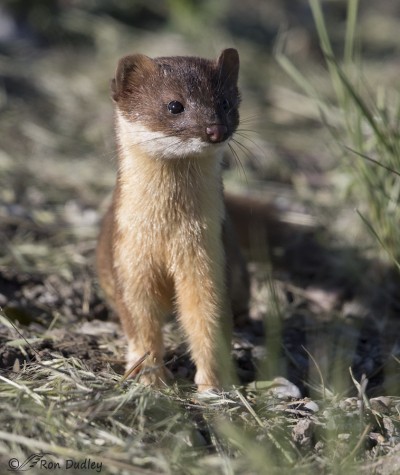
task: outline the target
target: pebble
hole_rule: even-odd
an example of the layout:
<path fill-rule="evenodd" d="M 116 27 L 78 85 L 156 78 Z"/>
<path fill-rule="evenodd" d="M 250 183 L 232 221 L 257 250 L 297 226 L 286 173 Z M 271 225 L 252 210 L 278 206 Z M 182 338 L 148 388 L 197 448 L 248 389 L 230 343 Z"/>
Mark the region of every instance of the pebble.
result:
<path fill-rule="evenodd" d="M 380 396 L 370 399 L 370 403 L 373 410 L 380 412 L 384 414 L 388 414 L 390 411 L 390 407 L 392 404 L 391 398 L 383 396 Z"/>
<path fill-rule="evenodd" d="M 289 381 L 285 378 L 281 377 L 275 377 L 271 384 L 272 387 L 268 390 L 268 392 L 280 398 L 290 398 L 301 399 L 301 393 L 298 387 L 294 384 Z"/>
<path fill-rule="evenodd" d="M 319 407 L 318 404 L 311 400 L 304 404 L 304 408 L 305 408 L 314 413 L 319 411 Z"/>

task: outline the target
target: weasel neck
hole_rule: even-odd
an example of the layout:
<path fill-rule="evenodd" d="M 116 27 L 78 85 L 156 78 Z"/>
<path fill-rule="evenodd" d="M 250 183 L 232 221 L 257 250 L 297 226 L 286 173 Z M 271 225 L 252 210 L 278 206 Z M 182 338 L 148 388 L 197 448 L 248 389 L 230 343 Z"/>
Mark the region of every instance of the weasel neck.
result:
<path fill-rule="evenodd" d="M 175 147 L 174 155 L 167 158 L 165 152 L 159 150 L 161 139 L 145 140 L 138 139 L 131 131 L 135 129 L 135 125 L 128 131 L 126 121 L 119 118 L 117 122 L 117 134 L 119 149 L 118 183 L 123 186 L 127 185 L 144 191 L 149 189 L 156 195 L 165 192 L 177 192 L 186 188 L 190 194 L 203 187 L 212 188 L 214 182 L 219 188 L 221 184 L 221 169 L 223 144 L 205 146 L 202 150 L 189 152 L 183 143 L 181 155 L 178 155 Z M 150 146 L 153 141 L 155 147 L 150 150 Z"/>
<path fill-rule="evenodd" d="M 207 222 L 213 215 L 215 220 L 222 221 L 224 214 L 221 158 L 221 150 L 201 155 L 189 156 L 173 159 L 161 159 L 147 154 L 139 147 L 124 144 L 120 142 L 119 165 L 117 180 L 117 194 L 116 198 L 122 206 L 127 207 L 131 210 L 141 210 L 141 215 L 156 220 L 161 215 L 173 222 L 184 220 L 190 220 L 197 216 L 198 220 L 205 218 Z"/>

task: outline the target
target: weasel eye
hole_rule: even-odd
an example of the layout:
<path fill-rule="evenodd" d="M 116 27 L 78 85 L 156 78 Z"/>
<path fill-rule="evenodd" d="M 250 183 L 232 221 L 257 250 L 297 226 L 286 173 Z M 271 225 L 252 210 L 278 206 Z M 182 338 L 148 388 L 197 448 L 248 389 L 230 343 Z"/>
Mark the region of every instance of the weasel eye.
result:
<path fill-rule="evenodd" d="M 229 100 L 225 98 L 224 100 L 223 98 L 222 104 L 221 104 L 224 111 L 227 112 L 230 110 L 230 104 Z"/>
<path fill-rule="evenodd" d="M 184 110 L 184 106 L 178 101 L 171 101 L 167 106 L 170 113 L 174 114 L 178 114 L 183 112 Z"/>

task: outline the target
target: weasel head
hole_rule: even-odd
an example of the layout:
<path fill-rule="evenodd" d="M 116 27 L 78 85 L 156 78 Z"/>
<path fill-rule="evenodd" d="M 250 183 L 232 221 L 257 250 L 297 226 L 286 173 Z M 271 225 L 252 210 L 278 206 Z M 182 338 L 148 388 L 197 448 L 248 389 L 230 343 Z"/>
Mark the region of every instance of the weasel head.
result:
<path fill-rule="evenodd" d="M 141 54 L 126 56 L 119 61 L 115 76 L 111 83 L 112 96 L 116 106 L 117 118 L 117 134 L 121 145 L 130 149 L 138 147 L 146 154 L 159 159 L 181 158 L 206 154 L 220 149 L 222 144 L 230 139 L 239 124 L 239 108 L 240 97 L 237 85 L 239 66 L 239 57 L 236 49 L 225 49 L 216 61 L 193 57 L 162 57 L 153 59 Z"/>

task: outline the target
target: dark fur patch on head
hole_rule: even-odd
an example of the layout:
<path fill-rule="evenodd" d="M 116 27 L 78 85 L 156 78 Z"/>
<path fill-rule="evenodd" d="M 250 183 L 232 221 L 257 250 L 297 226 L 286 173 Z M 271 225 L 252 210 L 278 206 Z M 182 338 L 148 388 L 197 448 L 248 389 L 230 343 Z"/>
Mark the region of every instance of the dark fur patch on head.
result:
<path fill-rule="evenodd" d="M 120 60 L 112 86 L 112 95 L 117 107 L 127 120 L 143 124 L 151 131 L 164 133 L 169 136 L 176 136 L 182 139 L 200 138 L 205 141 L 209 140 L 205 128 L 217 123 L 226 127 L 226 138 L 230 137 L 238 126 L 240 97 L 237 85 L 239 65 L 239 58 L 236 50 L 228 49 L 223 51 L 217 61 L 194 57 L 163 57 L 152 59 L 143 55 L 126 56 Z M 183 112 L 171 113 L 167 105 L 174 101 L 183 105 Z"/>

